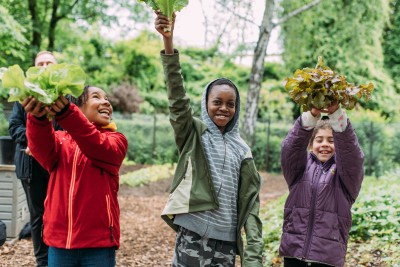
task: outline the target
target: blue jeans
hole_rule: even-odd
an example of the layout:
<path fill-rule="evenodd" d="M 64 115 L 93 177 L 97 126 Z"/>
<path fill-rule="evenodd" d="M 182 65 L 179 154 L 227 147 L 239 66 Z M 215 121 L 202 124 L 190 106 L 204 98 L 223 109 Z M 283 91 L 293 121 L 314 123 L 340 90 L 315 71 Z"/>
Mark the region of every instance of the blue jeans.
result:
<path fill-rule="evenodd" d="M 115 247 L 109 248 L 98 248 L 76 249 L 62 249 L 53 247 L 49 247 L 48 254 L 48 266 L 51 267 L 114 267 L 116 264 Z"/>

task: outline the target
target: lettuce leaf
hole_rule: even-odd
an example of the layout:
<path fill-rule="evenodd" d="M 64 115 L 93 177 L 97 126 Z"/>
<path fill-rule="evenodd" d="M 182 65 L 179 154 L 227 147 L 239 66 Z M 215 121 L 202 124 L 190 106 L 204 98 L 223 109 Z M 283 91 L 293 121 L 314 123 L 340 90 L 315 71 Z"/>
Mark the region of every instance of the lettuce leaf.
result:
<path fill-rule="evenodd" d="M 375 86 L 372 83 L 356 85 L 347 81 L 346 77 L 337 73 L 327 66 L 324 65 L 323 57 L 318 57 L 318 62 L 315 68 L 304 68 L 301 70 L 296 70 L 293 77 L 286 78 L 284 82 L 284 86 L 292 100 L 300 105 L 303 111 L 307 111 L 315 107 L 319 109 L 324 109 L 336 102 L 340 103 L 343 108 L 350 110 L 354 108 L 357 101 L 364 97 L 367 102 L 370 99 Z"/>
<path fill-rule="evenodd" d="M 188 0 L 139 0 L 137 1 L 145 3 L 149 6 L 154 10 L 160 10 L 162 14 L 163 14 L 168 17 L 171 22 L 172 20 L 173 12 L 178 11 L 179 11 L 184 7 L 188 5 Z"/>
<path fill-rule="evenodd" d="M 86 75 L 82 69 L 79 66 L 70 64 L 62 63 L 64 64 L 52 64 L 46 68 L 38 67 L 32 67 L 28 69 L 25 76 L 23 70 L 17 65 L 12 66 L 2 73 L 0 70 L 0 79 L 2 79 L 2 90 L 8 90 L 8 101 L 22 101 L 29 96 L 32 96 L 45 104 L 51 105 L 60 95 L 70 94 L 76 98 L 82 94 L 86 79 Z"/>

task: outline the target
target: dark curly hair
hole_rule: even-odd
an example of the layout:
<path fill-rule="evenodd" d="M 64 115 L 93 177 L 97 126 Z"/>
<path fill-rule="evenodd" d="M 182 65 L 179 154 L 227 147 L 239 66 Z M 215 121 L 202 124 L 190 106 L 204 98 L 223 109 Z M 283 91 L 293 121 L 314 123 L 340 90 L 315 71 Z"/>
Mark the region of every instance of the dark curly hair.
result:
<path fill-rule="evenodd" d="M 66 95 L 66 98 L 72 103 L 73 103 L 79 107 L 80 107 L 85 104 L 88 98 L 88 90 L 91 85 L 86 85 L 84 88 L 83 93 L 78 97 L 77 98 L 72 96 L 73 95 Z"/>

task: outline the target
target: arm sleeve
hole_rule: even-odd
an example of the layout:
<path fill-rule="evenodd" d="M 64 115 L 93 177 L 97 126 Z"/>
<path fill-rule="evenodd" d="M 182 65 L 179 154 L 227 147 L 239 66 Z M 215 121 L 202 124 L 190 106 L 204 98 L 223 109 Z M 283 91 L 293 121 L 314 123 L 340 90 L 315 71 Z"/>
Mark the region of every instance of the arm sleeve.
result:
<path fill-rule="evenodd" d="M 84 155 L 91 160 L 98 167 L 114 175 L 118 175 L 119 169 L 126 154 L 128 145 L 127 140 L 123 134 L 116 132 L 103 132 L 96 128 L 96 126 L 89 122 L 85 116 L 76 105 L 71 103 L 69 109 L 60 116 L 56 116 L 56 120 L 59 125 L 70 134 L 77 144 Z"/>
<path fill-rule="evenodd" d="M 26 133 L 30 149 L 33 156 L 48 172 L 51 172 L 58 160 L 58 156 L 60 147 L 53 129 L 52 123 L 46 119 L 42 120 L 38 119 L 29 113 L 27 116 L 27 122 Z"/>
<path fill-rule="evenodd" d="M 304 129 L 301 125 L 301 120 L 302 119 L 298 118 L 295 123 L 293 128 L 289 132 L 285 139 L 283 140 L 281 148 L 281 163 L 282 171 L 284 175 L 286 182 L 290 188 L 296 181 L 304 172 L 306 166 L 307 160 L 307 150 L 308 144 L 313 131 Z"/>
<path fill-rule="evenodd" d="M 21 104 L 17 102 L 15 102 L 13 106 L 13 110 L 11 115 L 9 119 L 9 125 L 8 130 L 11 137 L 14 141 L 16 143 L 18 143 L 24 146 L 27 146 L 26 127 L 26 114 Z"/>
<path fill-rule="evenodd" d="M 328 115 L 331 127 L 332 127 L 333 131 L 338 132 L 343 132 L 347 128 L 348 122 L 347 115 L 345 111 L 339 107 L 335 112 L 329 115 Z"/>
<path fill-rule="evenodd" d="M 262 256 L 264 245 L 262 234 L 262 223 L 259 217 L 260 201 L 258 196 L 252 208 L 244 226 L 246 237 L 247 243 L 244 250 L 244 266 L 262 267 Z"/>
<path fill-rule="evenodd" d="M 164 73 L 166 82 L 168 99 L 169 100 L 170 122 L 174 130 L 175 136 L 175 141 L 179 151 L 181 151 L 193 126 L 193 121 L 192 110 L 190 106 L 190 100 L 186 93 L 183 82 L 179 60 L 179 54 L 176 49 L 173 55 L 167 55 L 161 52 L 161 59 L 164 70 Z"/>
<path fill-rule="evenodd" d="M 353 200 L 354 202 L 357 197 L 359 193 L 364 176 L 364 170 L 363 166 L 364 162 L 364 155 L 359 145 L 357 137 L 353 128 L 350 122 L 348 120 L 346 129 L 342 132 L 333 131 L 334 140 L 335 148 L 335 159 L 341 183 L 345 188 Z"/>

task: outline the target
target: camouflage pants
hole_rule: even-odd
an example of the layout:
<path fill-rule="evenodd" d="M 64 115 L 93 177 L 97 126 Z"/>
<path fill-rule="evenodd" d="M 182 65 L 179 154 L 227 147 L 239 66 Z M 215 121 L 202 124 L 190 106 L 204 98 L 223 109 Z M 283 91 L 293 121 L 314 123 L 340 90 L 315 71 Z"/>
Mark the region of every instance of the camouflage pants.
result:
<path fill-rule="evenodd" d="M 231 267 L 235 266 L 236 246 L 236 242 L 230 242 L 213 239 L 203 238 L 198 234 L 184 228 L 180 227 L 177 233 L 176 242 L 172 266 L 175 267 L 203 267 L 207 266 L 212 267 Z"/>

